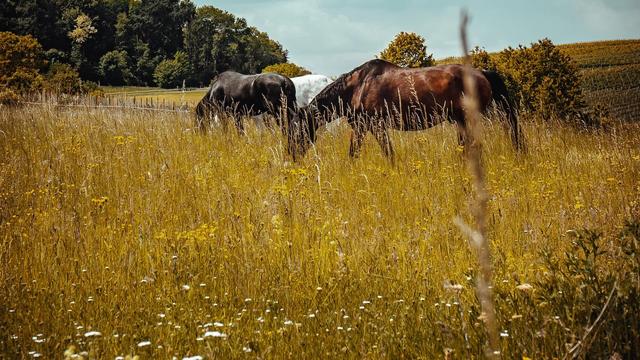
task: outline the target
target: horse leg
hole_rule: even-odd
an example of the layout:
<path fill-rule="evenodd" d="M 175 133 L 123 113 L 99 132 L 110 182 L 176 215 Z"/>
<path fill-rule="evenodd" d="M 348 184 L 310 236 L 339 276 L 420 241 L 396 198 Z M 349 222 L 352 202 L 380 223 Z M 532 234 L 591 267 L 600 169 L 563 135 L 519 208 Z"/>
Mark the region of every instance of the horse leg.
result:
<path fill-rule="evenodd" d="M 456 122 L 457 135 L 458 141 L 458 145 L 462 147 L 464 147 L 466 143 L 466 130 L 464 126 L 458 122 Z"/>
<path fill-rule="evenodd" d="M 244 126 L 243 117 L 240 113 L 236 113 L 234 116 L 234 119 L 237 130 L 240 135 L 244 135 L 246 134 Z"/>
<path fill-rule="evenodd" d="M 366 134 L 366 129 L 364 125 L 360 119 L 356 119 L 354 123 L 350 123 L 352 130 L 350 148 L 349 154 L 351 158 L 358 157 L 361 149 L 362 143 Z"/>
<path fill-rule="evenodd" d="M 203 101 L 201 101 L 197 106 L 195 111 L 196 115 L 196 130 L 204 134 L 207 132 L 207 128 L 210 126 L 212 110 L 210 105 Z"/>
<path fill-rule="evenodd" d="M 377 126 L 373 132 L 385 156 L 390 160 L 392 164 L 395 164 L 395 155 L 389 136 L 388 131 L 385 125 L 381 123 Z"/>
<path fill-rule="evenodd" d="M 462 109 L 454 109 L 451 114 L 451 118 L 455 123 L 457 132 L 458 140 L 458 145 L 464 147 L 465 147 L 467 139 L 466 138 L 466 125 L 464 113 Z"/>

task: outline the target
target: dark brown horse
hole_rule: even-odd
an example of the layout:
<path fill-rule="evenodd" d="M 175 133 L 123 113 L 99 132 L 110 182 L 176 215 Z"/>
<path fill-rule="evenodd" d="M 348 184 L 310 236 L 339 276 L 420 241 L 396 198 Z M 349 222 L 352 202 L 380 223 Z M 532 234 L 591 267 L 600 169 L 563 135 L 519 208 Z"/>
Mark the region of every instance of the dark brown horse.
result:
<path fill-rule="evenodd" d="M 240 115 L 246 115 L 253 116 L 265 113 L 273 115 L 280 124 L 281 111 L 285 99 L 289 115 L 293 116 L 296 112 L 296 99 L 295 86 L 289 78 L 278 74 L 271 73 L 251 75 L 245 75 L 231 71 L 226 71 L 215 77 L 208 91 L 196 108 L 196 122 L 199 129 L 205 130 L 208 122 L 217 111 L 225 111 L 233 113 L 239 130 L 243 129 L 242 119 Z"/>
<path fill-rule="evenodd" d="M 403 68 L 382 60 L 377 59 L 369 61 L 340 77 L 317 95 L 307 107 L 301 109 L 301 118 L 292 120 L 300 122 L 289 124 L 299 129 L 295 132 L 291 131 L 289 141 L 296 144 L 289 147 L 295 158 L 299 153 L 304 154 L 311 143 L 315 141 L 317 129 L 330 121 L 336 113 L 345 116 L 352 129 L 350 152 L 352 157 L 359 153 L 363 139 L 367 132 L 373 133 L 386 155 L 393 160 L 393 150 L 388 134 L 389 129 L 412 131 L 428 129 L 438 123 L 438 119 L 443 117 L 457 124 L 460 144 L 464 143 L 465 114 L 463 108 L 463 65 L 447 65 L 422 68 Z M 471 74 L 477 87 L 477 94 L 481 111 L 486 111 L 493 99 L 504 110 L 510 127 L 512 140 L 516 148 L 522 148 L 516 115 L 503 81 L 497 73 L 488 71 L 472 70 Z"/>

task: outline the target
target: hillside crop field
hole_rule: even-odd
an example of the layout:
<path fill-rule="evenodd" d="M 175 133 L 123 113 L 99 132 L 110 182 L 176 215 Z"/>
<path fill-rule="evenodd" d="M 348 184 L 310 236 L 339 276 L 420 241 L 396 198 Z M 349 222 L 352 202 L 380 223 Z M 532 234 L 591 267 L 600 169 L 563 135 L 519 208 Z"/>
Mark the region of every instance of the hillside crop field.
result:
<path fill-rule="evenodd" d="M 560 49 L 575 60 L 580 70 L 583 90 L 588 103 L 593 106 L 599 105 L 608 110 L 610 116 L 618 119 L 635 120 L 640 120 L 640 40 L 617 40 L 563 45 L 559 45 Z"/>
<path fill-rule="evenodd" d="M 2 108 L 0 120 L 0 352 L 9 358 L 110 358 L 139 355 L 141 359 L 201 356 L 205 358 L 466 358 L 482 356 L 487 338 L 474 288 L 478 265 L 475 251 L 453 220 L 457 216 L 472 224 L 469 207 L 475 193 L 452 125 L 445 124 L 423 132 L 391 134 L 397 153 L 397 165 L 391 165 L 370 136 L 359 159 L 348 158 L 349 128 L 342 123 L 334 133 L 322 132 L 316 147 L 299 163 L 288 158 L 280 132 L 249 125 L 245 136 L 217 127 L 205 134 L 194 133 L 191 115 L 182 113 L 45 107 Z M 484 124 L 484 163 L 490 195 L 488 229 L 494 273 L 493 288 L 503 358 L 560 358 L 580 341 L 582 353 L 598 359 L 615 353 L 628 357 L 640 350 L 638 324 L 640 320 L 638 247 L 640 236 L 640 123 L 616 123 L 604 131 L 582 130 L 560 124 L 521 119 L 529 151 L 518 155 L 495 117 Z"/>

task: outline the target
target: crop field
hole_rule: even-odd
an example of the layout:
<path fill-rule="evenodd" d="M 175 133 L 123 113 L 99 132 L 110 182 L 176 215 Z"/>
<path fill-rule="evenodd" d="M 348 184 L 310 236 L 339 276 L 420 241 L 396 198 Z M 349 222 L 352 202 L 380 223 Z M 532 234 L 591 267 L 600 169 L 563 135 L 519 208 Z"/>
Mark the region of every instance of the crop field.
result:
<path fill-rule="evenodd" d="M 582 78 L 583 88 L 586 99 L 590 105 L 594 106 L 598 105 L 608 110 L 610 116 L 618 119 L 633 120 L 640 120 L 640 40 L 619 40 L 563 45 L 558 46 L 561 50 L 572 57 L 578 64 Z"/>
<path fill-rule="evenodd" d="M 0 352 L 9 358 L 39 357 L 76 359 L 125 357 L 156 358 L 392 358 L 472 358 L 484 352 L 487 337 L 475 289 L 478 256 L 454 221 L 458 216 L 471 224 L 470 207 L 474 191 L 452 124 L 444 124 L 423 132 L 391 134 L 397 153 L 396 166 L 384 158 L 377 143 L 369 136 L 359 159 L 348 158 L 349 128 L 343 124 L 320 135 L 317 145 L 301 162 L 291 162 L 279 131 L 248 125 L 246 135 L 216 127 L 206 134 L 194 133 L 191 115 L 184 113 L 36 106 L 4 109 L 0 112 L 0 306 Z M 485 121 L 483 157 L 489 191 L 488 236 L 492 251 L 493 289 L 503 358 L 560 358 L 573 349 L 596 359 L 613 352 L 628 357 L 640 350 L 638 325 L 640 321 L 638 248 L 640 235 L 640 123 L 613 123 L 605 130 L 596 131 L 522 118 L 528 153 L 516 153 L 497 118 Z"/>

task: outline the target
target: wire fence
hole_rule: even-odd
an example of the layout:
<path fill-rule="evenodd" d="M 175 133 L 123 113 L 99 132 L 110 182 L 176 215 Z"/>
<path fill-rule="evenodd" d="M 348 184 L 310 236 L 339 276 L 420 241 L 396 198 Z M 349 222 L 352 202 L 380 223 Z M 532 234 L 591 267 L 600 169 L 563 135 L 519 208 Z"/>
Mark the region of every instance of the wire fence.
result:
<path fill-rule="evenodd" d="M 156 88 L 142 89 L 134 89 L 122 88 L 122 90 L 110 91 L 105 94 L 107 95 L 130 96 L 142 96 L 151 94 L 180 93 L 205 92 L 209 88 L 192 88 L 160 89 Z"/>
<path fill-rule="evenodd" d="M 192 108 L 187 102 L 178 102 L 161 98 L 156 98 L 148 97 L 142 98 L 118 96 L 112 96 L 108 94 L 104 96 L 75 96 L 61 95 L 46 93 L 37 93 L 19 102 L 26 105 L 42 106 L 61 107 L 67 108 L 104 109 L 138 110 L 183 113 L 190 113 Z"/>

